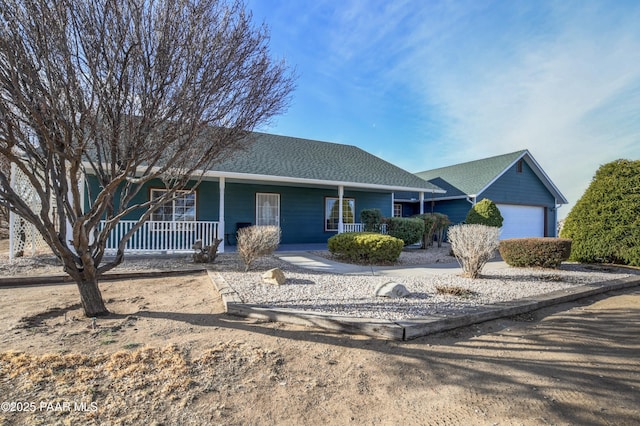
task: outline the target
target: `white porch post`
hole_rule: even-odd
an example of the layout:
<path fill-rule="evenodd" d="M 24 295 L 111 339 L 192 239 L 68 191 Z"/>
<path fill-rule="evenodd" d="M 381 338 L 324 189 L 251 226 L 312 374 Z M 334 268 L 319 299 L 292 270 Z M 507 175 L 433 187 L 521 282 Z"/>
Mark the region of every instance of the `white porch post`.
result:
<path fill-rule="evenodd" d="M 420 212 L 421 215 L 424 214 L 424 192 L 420 192 L 419 194 Z"/>
<path fill-rule="evenodd" d="M 395 206 L 394 208 L 395 202 L 395 196 L 393 192 L 391 194 L 391 217 L 393 217 L 395 212 Z"/>
<path fill-rule="evenodd" d="M 338 233 L 343 233 L 344 231 L 343 214 L 343 205 L 344 189 L 343 185 L 338 187 L 339 197 L 339 214 L 338 229 Z"/>
<path fill-rule="evenodd" d="M 225 247 L 225 240 L 224 242 L 225 234 L 225 185 L 226 187 L 225 177 L 219 177 L 219 211 L 218 230 L 218 234 L 217 239 L 223 240 L 218 247 L 218 252 L 224 253 Z"/>

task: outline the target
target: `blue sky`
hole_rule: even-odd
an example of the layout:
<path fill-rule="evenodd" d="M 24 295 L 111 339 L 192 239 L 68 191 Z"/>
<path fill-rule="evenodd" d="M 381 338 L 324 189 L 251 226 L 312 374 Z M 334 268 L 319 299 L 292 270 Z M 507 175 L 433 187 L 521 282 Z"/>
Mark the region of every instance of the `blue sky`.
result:
<path fill-rule="evenodd" d="M 506 0 L 502 1 L 352 0 L 247 0 L 257 22 L 265 22 L 271 30 L 271 55 L 284 59 L 297 70 L 299 76 L 289 111 L 259 130 L 285 135 L 355 145 L 412 172 L 416 172 L 527 148 L 571 203 L 559 210 L 563 218 L 584 191 L 600 165 L 619 158 L 640 159 L 640 1 L 584 1 Z"/>

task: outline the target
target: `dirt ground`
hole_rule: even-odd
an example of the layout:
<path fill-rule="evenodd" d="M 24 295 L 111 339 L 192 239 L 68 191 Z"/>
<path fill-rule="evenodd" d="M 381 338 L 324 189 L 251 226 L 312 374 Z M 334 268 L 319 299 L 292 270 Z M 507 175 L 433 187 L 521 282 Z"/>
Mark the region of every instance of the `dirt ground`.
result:
<path fill-rule="evenodd" d="M 75 284 L 0 288 L 0 425 L 45 424 L 132 424 L 317 425 L 321 424 L 500 425 L 636 425 L 640 420 L 640 289 L 605 295 L 513 318 L 499 320 L 407 342 L 382 341 L 359 336 L 342 335 L 281 323 L 261 323 L 224 315 L 221 300 L 205 273 L 190 276 L 102 283 L 101 288 L 112 315 L 94 320 L 82 317 Z"/>

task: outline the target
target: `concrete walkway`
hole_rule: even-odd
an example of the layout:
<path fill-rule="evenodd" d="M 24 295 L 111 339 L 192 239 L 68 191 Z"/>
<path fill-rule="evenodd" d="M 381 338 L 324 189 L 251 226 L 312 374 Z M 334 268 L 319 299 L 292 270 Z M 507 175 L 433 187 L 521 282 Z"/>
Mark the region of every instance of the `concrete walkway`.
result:
<path fill-rule="evenodd" d="M 347 275 L 354 274 L 361 274 L 385 276 L 417 276 L 443 274 L 461 274 L 462 270 L 457 262 L 451 263 L 439 263 L 426 265 L 382 266 L 373 265 L 369 266 L 337 262 L 309 252 L 292 252 L 276 252 L 275 256 L 295 266 L 302 268 L 316 271 L 334 273 Z M 504 269 L 509 267 L 504 261 L 496 260 L 488 263 L 483 270 L 488 271 Z"/>

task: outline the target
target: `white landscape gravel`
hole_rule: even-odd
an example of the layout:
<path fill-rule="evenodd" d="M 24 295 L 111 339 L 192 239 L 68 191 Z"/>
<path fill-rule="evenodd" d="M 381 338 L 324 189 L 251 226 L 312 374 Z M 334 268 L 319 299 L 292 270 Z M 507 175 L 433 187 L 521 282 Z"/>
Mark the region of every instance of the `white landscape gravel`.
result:
<path fill-rule="evenodd" d="M 243 272 L 243 266 L 236 253 L 220 254 L 211 267 L 235 290 L 244 303 L 269 307 L 284 308 L 356 317 L 396 320 L 435 315 L 443 316 L 478 311 L 483 305 L 515 300 L 578 286 L 624 278 L 640 271 L 606 266 L 594 266 L 566 263 L 559 269 L 485 268 L 483 277 L 475 280 L 461 277 L 452 269 L 430 273 L 394 275 L 393 268 L 385 270 L 385 277 L 374 267 L 366 273 L 345 275 L 314 271 L 297 267 L 275 256 L 258 259 L 250 272 Z M 9 262 L 7 257 L 0 257 L 0 276 L 62 275 L 62 270 L 56 258 L 44 256 L 26 257 Z M 130 257 L 112 272 L 176 270 L 202 267 L 193 263 L 190 256 L 175 256 Z M 425 250 L 404 250 L 397 265 L 408 266 L 450 263 L 456 260 L 449 255 L 449 247 Z M 412 293 L 411 297 L 395 299 L 374 297 L 376 286 L 389 281 L 401 283 Z M 277 267 L 283 269 L 287 282 L 281 286 L 263 283 L 262 275 L 266 270 Z M 438 287 L 456 287 L 467 291 L 466 297 L 439 293 Z M 330 257 L 329 252 L 314 252 L 315 255 Z"/>
<path fill-rule="evenodd" d="M 478 311 L 483 305 L 516 300 L 578 286 L 613 280 L 630 276 L 630 271 L 606 266 L 602 267 L 564 263 L 560 269 L 512 268 L 489 269 L 480 279 L 464 278 L 455 273 L 441 271 L 411 275 L 404 274 L 395 276 L 388 269 L 383 277 L 374 270 L 370 274 L 344 275 L 298 269 L 278 259 L 264 259 L 257 271 L 245 273 L 228 271 L 221 274 L 224 279 L 238 294 L 244 303 L 279 308 L 284 308 L 356 317 L 396 320 L 436 315 L 443 316 Z M 448 250 L 431 249 L 430 259 L 425 259 L 424 252 L 402 252 L 400 264 L 413 265 L 426 260 L 438 263 L 456 261 L 448 256 Z M 412 293 L 411 297 L 394 299 L 374 297 L 376 286 L 390 281 L 402 284 Z M 262 271 L 269 266 L 284 269 L 287 280 L 285 285 L 279 286 L 264 283 L 261 277 Z M 440 293 L 438 287 L 456 287 L 467 291 L 466 297 Z"/>
<path fill-rule="evenodd" d="M 629 273 L 610 273 L 589 271 L 577 265 L 564 265 L 561 270 L 511 269 L 496 271 L 479 279 L 467 279 L 454 274 L 434 274 L 414 276 L 338 275 L 320 272 L 285 272 L 287 280 L 285 285 L 279 286 L 263 283 L 260 272 L 239 273 L 235 272 L 226 272 L 221 275 L 245 303 L 282 308 L 288 308 L 356 317 L 365 317 L 392 320 L 398 320 L 431 315 L 447 315 L 473 312 L 488 304 L 515 300 L 578 286 L 627 277 Z M 374 293 L 377 286 L 390 280 L 402 284 L 412 293 L 410 297 L 396 299 L 375 297 Z M 466 297 L 438 293 L 438 286 L 459 287 L 470 292 Z"/>

